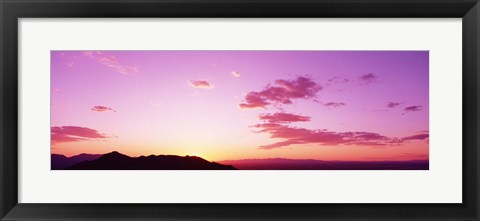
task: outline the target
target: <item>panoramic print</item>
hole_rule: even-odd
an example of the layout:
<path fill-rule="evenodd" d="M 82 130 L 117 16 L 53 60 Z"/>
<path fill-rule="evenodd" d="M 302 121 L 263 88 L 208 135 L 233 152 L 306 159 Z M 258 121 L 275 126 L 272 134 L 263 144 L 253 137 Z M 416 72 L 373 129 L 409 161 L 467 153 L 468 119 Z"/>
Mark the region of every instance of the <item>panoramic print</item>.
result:
<path fill-rule="evenodd" d="M 233 50 L 209 51 L 51 51 L 51 170 L 429 170 L 429 51 L 237 51 Z"/>

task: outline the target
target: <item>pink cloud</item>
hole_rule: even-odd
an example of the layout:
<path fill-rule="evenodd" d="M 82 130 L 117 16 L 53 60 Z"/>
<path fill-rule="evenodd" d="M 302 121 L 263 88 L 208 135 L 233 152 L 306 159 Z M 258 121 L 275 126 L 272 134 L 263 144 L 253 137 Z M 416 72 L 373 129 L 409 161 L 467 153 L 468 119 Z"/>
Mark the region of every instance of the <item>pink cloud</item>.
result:
<path fill-rule="evenodd" d="M 323 88 L 308 77 L 298 77 L 293 80 L 286 80 L 280 79 L 275 81 L 274 85 L 267 85 L 262 91 L 256 92 L 255 91 L 247 93 L 245 97 L 245 101 L 238 106 L 241 108 L 249 109 L 254 108 L 266 108 L 266 106 L 273 104 L 273 105 L 282 104 L 292 104 L 294 99 L 310 99 L 315 97 L 317 92 Z"/>
<path fill-rule="evenodd" d="M 338 76 L 335 76 L 327 80 L 327 84 L 326 82 L 325 86 L 328 86 L 336 84 L 342 84 L 349 83 L 351 80 L 347 78 Z"/>
<path fill-rule="evenodd" d="M 241 73 L 237 71 L 233 71 L 231 72 L 232 76 L 237 77 L 237 78 L 241 76 L 240 74 Z"/>
<path fill-rule="evenodd" d="M 101 112 L 107 112 L 112 111 L 110 112 L 115 112 L 117 111 L 109 107 L 103 106 L 93 106 L 95 107 L 91 108 L 92 111 Z"/>
<path fill-rule="evenodd" d="M 328 82 L 335 83 L 347 83 L 351 81 L 347 78 L 336 76 L 334 76 L 334 77 L 327 80 Z"/>
<path fill-rule="evenodd" d="M 346 105 L 345 103 L 341 102 L 327 102 L 329 103 L 325 103 L 322 105 L 329 107 L 338 107 Z"/>
<path fill-rule="evenodd" d="M 280 112 L 282 113 L 266 114 L 259 115 L 259 119 L 267 121 L 271 123 L 282 123 L 299 122 L 303 122 L 310 121 L 310 117 L 292 114 L 286 113 Z"/>
<path fill-rule="evenodd" d="M 359 78 L 361 82 L 361 84 L 368 84 L 376 81 L 378 78 L 377 76 L 371 73 L 367 73 L 369 74 L 361 75 Z"/>
<path fill-rule="evenodd" d="M 376 79 L 376 76 L 374 75 L 375 74 L 370 73 L 360 76 L 360 79 L 363 80 L 371 80 Z"/>
<path fill-rule="evenodd" d="M 73 62 L 67 62 L 65 65 L 70 68 L 74 67 L 75 65 L 75 63 Z"/>
<path fill-rule="evenodd" d="M 394 102 L 388 102 L 387 105 L 388 108 L 394 108 L 400 105 L 402 103 Z"/>
<path fill-rule="evenodd" d="M 403 141 L 412 140 L 424 140 L 429 138 L 429 134 L 416 134 L 418 135 L 414 135 L 402 138 Z"/>
<path fill-rule="evenodd" d="M 67 142 L 90 141 L 95 141 L 93 140 L 108 138 L 105 134 L 101 134 L 96 130 L 85 127 L 71 126 L 53 126 L 55 127 L 51 127 L 51 140 L 52 144 L 63 143 Z"/>
<path fill-rule="evenodd" d="M 210 89 L 214 87 L 215 86 L 207 81 L 203 80 L 192 80 L 189 82 L 192 87 L 197 88 Z"/>
<path fill-rule="evenodd" d="M 119 73 L 122 74 L 127 75 L 138 72 L 138 67 L 136 66 L 122 64 L 114 54 L 98 51 L 95 52 L 91 51 L 85 51 L 82 53 L 86 56 L 96 60 L 99 63 L 113 69 Z"/>
<path fill-rule="evenodd" d="M 285 125 L 269 123 L 262 124 L 259 124 L 252 126 L 259 129 L 258 133 L 269 133 L 270 138 L 283 139 L 283 141 L 260 146 L 260 149 L 271 149 L 283 147 L 296 144 L 312 144 L 336 146 L 339 145 L 351 145 L 375 147 L 382 146 L 394 146 L 399 144 L 402 142 L 395 138 L 389 138 L 378 133 L 364 132 L 336 132 L 323 129 L 314 130 L 289 126 Z"/>
<path fill-rule="evenodd" d="M 162 102 L 158 101 L 151 101 L 150 104 L 151 106 L 156 107 L 160 107 L 162 104 Z"/>
<path fill-rule="evenodd" d="M 418 111 L 422 110 L 422 106 L 420 105 L 416 105 L 418 106 L 411 106 L 404 108 L 404 111 Z"/>
<path fill-rule="evenodd" d="M 266 101 L 266 99 L 258 92 L 249 92 L 245 97 L 245 103 L 243 103 L 239 104 L 239 107 L 242 108 L 247 109 L 260 108 L 264 108 L 268 105 L 270 105 L 270 103 Z"/>
<path fill-rule="evenodd" d="M 405 141 L 417 139 L 424 139 L 428 138 L 428 135 L 422 134 L 401 138 L 403 139 L 389 137 L 373 132 L 355 131 L 357 132 L 340 132 L 330 131 L 326 129 L 309 129 L 284 125 L 294 122 L 303 122 L 310 121 L 311 117 L 281 112 L 280 113 L 268 114 L 262 114 L 257 117 L 265 122 L 251 126 L 257 129 L 256 133 L 265 133 L 270 135 L 270 138 L 277 139 L 283 139 L 282 141 L 260 146 L 259 149 L 270 149 L 279 148 L 291 145 L 300 144 L 312 144 L 336 146 L 337 145 L 350 145 L 376 147 L 397 146 L 401 144 Z"/>

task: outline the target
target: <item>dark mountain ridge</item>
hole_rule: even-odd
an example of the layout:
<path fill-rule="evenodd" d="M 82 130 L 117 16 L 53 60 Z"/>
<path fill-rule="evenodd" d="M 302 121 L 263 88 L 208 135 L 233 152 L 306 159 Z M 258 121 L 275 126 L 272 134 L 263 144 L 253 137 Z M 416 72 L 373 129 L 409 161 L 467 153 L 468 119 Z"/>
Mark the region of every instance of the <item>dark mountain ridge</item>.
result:
<path fill-rule="evenodd" d="M 51 154 L 51 169 L 54 170 L 60 170 L 74 165 L 80 162 L 85 161 L 94 160 L 102 156 L 102 154 L 88 154 L 82 153 L 84 154 L 74 155 L 76 156 L 67 157 L 63 155 L 57 154 Z"/>
<path fill-rule="evenodd" d="M 131 157 L 115 151 L 107 154 L 82 154 L 70 157 L 66 157 L 62 155 L 52 154 L 51 162 L 52 170 L 233 170 L 237 169 L 244 170 L 429 170 L 429 160 L 390 161 L 331 161 L 308 159 L 296 159 L 274 158 L 231 160 L 227 160 L 215 162 L 210 162 L 200 157 L 194 156 L 158 155 L 154 155 L 135 157 Z"/>
<path fill-rule="evenodd" d="M 131 157 L 120 153 L 116 151 L 102 155 L 98 159 L 83 161 L 69 167 L 66 167 L 65 170 L 235 170 L 236 168 L 232 166 L 219 164 L 220 163 L 210 162 L 202 158 L 194 156 L 190 156 L 162 155 L 154 155 L 135 157 Z"/>
<path fill-rule="evenodd" d="M 231 165 L 241 170 L 429 170 L 429 160 L 418 160 L 396 161 L 331 161 L 307 159 L 295 159 L 273 158 L 267 158 L 265 159 L 253 159 L 229 160 L 219 161 L 219 163 Z"/>

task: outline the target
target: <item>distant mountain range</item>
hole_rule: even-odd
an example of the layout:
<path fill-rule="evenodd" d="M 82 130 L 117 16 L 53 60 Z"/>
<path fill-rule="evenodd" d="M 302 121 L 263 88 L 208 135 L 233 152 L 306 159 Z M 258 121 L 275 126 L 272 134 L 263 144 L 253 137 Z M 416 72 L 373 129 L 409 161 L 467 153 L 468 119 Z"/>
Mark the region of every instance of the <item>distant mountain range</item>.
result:
<path fill-rule="evenodd" d="M 328 161 L 308 159 L 290 159 L 278 158 L 256 159 L 227 160 L 216 162 L 210 162 L 200 157 L 194 156 L 158 155 L 131 157 L 115 151 L 107 154 L 82 154 L 70 157 L 57 154 L 51 154 L 51 169 L 54 170 L 237 170 L 235 169 L 244 170 L 429 170 L 429 160 L 391 161 Z"/>
<path fill-rule="evenodd" d="M 194 156 L 190 156 L 160 155 L 155 155 L 135 157 L 131 157 L 115 151 L 102 155 L 89 155 L 90 159 L 88 159 L 78 162 L 78 157 L 72 157 L 68 158 L 62 155 L 52 154 L 52 170 L 235 170 L 236 168 L 232 166 L 219 164 L 220 163 L 210 162 L 202 158 Z M 73 158 L 76 162 L 74 164 L 68 160 Z M 83 155 L 87 156 L 88 154 Z"/>
<path fill-rule="evenodd" d="M 231 165 L 240 170 L 429 170 L 429 160 L 395 161 L 327 161 L 307 159 L 295 159 L 273 158 L 269 158 L 267 159 L 254 159 L 232 160 L 219 161 L 219 163 Z"/>

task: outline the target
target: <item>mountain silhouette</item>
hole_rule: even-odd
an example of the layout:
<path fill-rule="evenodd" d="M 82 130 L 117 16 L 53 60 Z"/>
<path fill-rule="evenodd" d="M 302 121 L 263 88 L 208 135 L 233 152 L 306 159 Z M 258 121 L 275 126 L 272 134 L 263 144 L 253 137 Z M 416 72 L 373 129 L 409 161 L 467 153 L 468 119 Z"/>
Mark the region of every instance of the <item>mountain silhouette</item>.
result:
<path fill-rule="evenodd" d="M 83 154 L 76 155 L 71 157 L 67 157 L 63 155 L 57 154 L 51 154 L 51 169 L 54 170 L 60 170 L 74 165 L 80 162 L 85 161 L 94 160 L 102 156 L 102 154 L 87 154 L 83 153 Z"/>
<path fill-rule="evenodd" d="M 229 160 L 219 161 L 219 163 L 231 165 L 240 170 L 429 170 L 429 161 L 427 160 L 392 161 L 328 161 L 308 159 L 295 159 L 273 158 L 269 158 L 265 159 L 253 159 Z"/>
<path fill-rule="evenodd" d="M 84 161 L 65 168 L 67 170 L 235 170 L 235 167 L 228 165 L 224 165 L 217 163 L 208 161 L 202 158 L 195 156 L 190 156 L 162 155 L 155 155 L 135 157 L 131 157 L 120 153 L 116 151 L 102 155 L 98 159 Z"/>
<path fill-rule="evenodd" d="M 330 161 L 307 159 L 294 159 L 276 158 L 254 159 L 228 160 L 214 162 L 210 162 L 200 157 L 194 156 L 158 155 L 131 157 L 115 151 L 107 154 L 82 154 L 70 157 L 57 154 L 51 154 L 51 169 L 54 170 L 234 170 L 238 169 L 243 170 L 429 170 L 429 160 L 391 161 Z"/>

